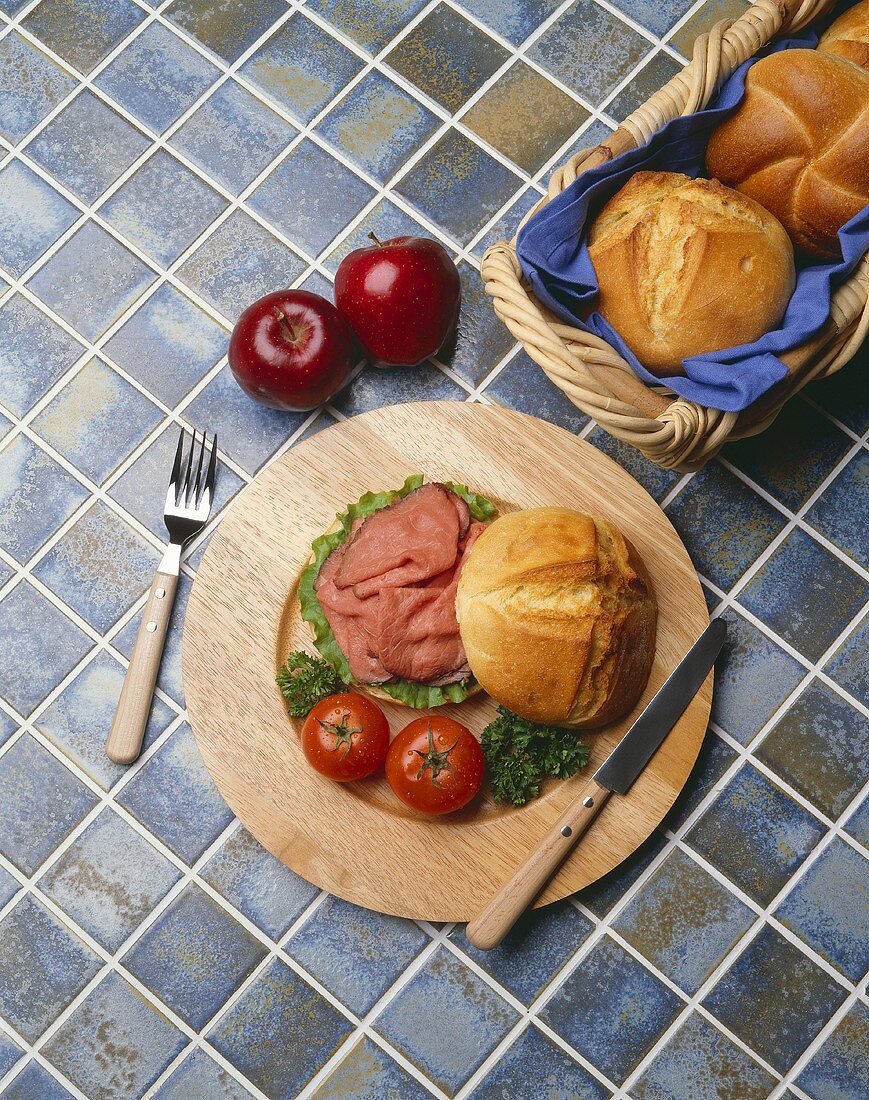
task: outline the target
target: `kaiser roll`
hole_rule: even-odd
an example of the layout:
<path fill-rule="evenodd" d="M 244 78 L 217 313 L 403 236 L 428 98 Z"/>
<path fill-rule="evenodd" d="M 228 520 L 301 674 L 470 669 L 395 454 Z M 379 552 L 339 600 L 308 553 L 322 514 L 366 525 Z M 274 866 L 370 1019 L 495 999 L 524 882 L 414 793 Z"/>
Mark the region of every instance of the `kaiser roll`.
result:
<path fill-rule="evenodd" d="M 795 284 L 793 250 L 781 224 L 757 203 L 713 180 L 693 179 L 679 173 L 638 172 L 605 204 L 590 228 L 588 243 L 600 290 L 597 309 L 648 369 L 663 376 L 683 373 L 682 359 L 754 341 L 781 320 Z"/>
<path fill-rule="evenodd" d="M 869 67 L 869 0 L 863 0 L 849 9 L 831 25 L 821 38 L 818 47 L 819 51 L 835 54 L 864 67 Z"/>
<path fill-rule="evenodd" d="M 708 172 L 764 205 L 782 222 L 796 246 L 811 255 L 832 260 L 840 255 L 837 231 L 869 202 L 869 72 L 832 54 L 792 48 L 763 58 L 748 70 L 745 95 L 736 112 L 715 130 L 707 147 Z"/>
<path fill-rule="evenodd" d="M 469 663 L 477 680 L 497 701 L 519 715 L 537 722 L 578 727 L 600 726 L 622 716 L 634 706 L 646 684 L 654 657 L 657 607 L 649 576 L 635 549 L 611 522 L 559 506 L 511 512 L 495 520 L 478 538 L 461 572 L 456 604 L 462 639 Z"/>

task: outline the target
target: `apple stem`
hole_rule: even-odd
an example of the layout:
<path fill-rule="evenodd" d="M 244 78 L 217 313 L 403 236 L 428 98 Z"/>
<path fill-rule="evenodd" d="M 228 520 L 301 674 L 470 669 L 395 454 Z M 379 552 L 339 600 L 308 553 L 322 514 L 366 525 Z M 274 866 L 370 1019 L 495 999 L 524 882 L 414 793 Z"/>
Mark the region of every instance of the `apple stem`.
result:
<path fill-rule="evenodd" d="M 278 308 L 275 308 L 275 316 L 288 340 L 295 344 L 296 341 L 296 335 L 287 320 L 285 313 Z"/>
<path fill-rule="evenodd" d="M 383 247 L 383 244 L 378 238 L 372 230 L 368 234 L 368 238 L 374 242 L 378 247 Z"/>

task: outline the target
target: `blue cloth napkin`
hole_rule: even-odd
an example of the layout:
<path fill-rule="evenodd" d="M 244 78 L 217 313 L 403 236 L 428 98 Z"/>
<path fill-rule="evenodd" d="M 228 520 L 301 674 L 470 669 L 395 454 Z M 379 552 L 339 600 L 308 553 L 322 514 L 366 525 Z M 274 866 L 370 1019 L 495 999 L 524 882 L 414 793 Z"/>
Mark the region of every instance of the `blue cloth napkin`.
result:
<path fill-rule="evenodd" d="M 744 409 L 788 373 L 778 354 L 797 347 L 816 334 L 828 319 L 831 291 L 851 273 L 869 246 L 869 205 L 839 231 L 843 260 L 798 267 L 796 286 L 780 326 L 753 343 L 692 357 L 683 361 L 685 375 L 662 380 L 645 369 L 618 334 L 596 311 L 582 322 L 577 315 L 593 302 L 599 288 L 585 238 L 585 225 L 603 205 L 637 170 L 674 171 L 694 177 L 705 173 L 705 149 L 711 133 L 742 101 L 747 70 L 758 58 L 751 59 L 734 72 L 710 107 L 693 115 L 672 120 L 643 147 L 623 153 L 609 162 L 586 172 L 526 223 L 517 238 L 517 253 L 523 272 L 538 299 L 562 320 L 602 338 L 617 349 L 644 382 L 661 384 L 699 405 L 733 412 Z M 822 29 L 848 5 L 843 5 L 818 27 L 772 45 L 759 55 L 793 47 L 814 48 Z"/>

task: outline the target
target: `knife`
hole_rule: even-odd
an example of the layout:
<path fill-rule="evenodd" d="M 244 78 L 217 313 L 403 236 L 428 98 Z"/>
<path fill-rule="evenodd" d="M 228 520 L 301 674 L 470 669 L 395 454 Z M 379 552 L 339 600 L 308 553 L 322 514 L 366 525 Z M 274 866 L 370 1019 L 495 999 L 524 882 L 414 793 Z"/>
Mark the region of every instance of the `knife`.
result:
<path fill-rule="evenodd" d="M 484 951 L 498 945 L 519 917 L 535 898 L 598 815 L 612 793 L 625 795 L 700 688 L 713 665 L 726 639 L 726 623 L 720 618 L 711 622 L 579 794 L 561 814 L 558 820 L 543 840 L 492 898 L 481 914 L 467 925 L 466 935 L 470 943 Z"/>

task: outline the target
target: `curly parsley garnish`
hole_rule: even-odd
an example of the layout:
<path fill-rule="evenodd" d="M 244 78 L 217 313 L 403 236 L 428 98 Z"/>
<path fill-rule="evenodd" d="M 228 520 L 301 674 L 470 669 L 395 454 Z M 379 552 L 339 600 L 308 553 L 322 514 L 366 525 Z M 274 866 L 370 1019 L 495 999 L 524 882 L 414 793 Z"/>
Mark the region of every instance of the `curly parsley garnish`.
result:
<path fill-rule="evenodd" d="M 542 726 L 522 718 L 499 705 L 499 716 L 482 731 L 481 744 L 485 757 L 494 798 L 498 801 L 520 806 L 539 795 L 542 782 L 546 777 L 569 778 L 584 766 L 589 760 L 589 748 L 578 738 L 576 730 Z"/>
<path fill-rule="evenodd" d="M 294 717 L 304 717 L 317 702 L 331 694 L 345 690 L 345 686 L 334 669 L 326 660 L 314 657 L 302 651 L 294 651 L 289 657 L 277 674 L 276 681 L 280 690 L 286 701 L 289 714 Z"/>

